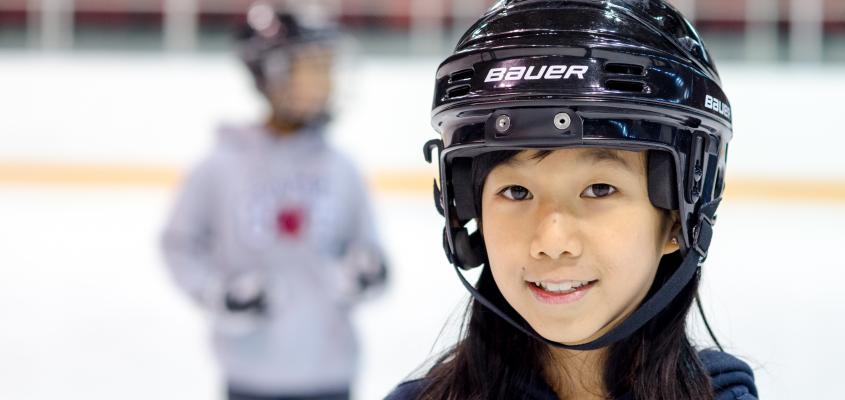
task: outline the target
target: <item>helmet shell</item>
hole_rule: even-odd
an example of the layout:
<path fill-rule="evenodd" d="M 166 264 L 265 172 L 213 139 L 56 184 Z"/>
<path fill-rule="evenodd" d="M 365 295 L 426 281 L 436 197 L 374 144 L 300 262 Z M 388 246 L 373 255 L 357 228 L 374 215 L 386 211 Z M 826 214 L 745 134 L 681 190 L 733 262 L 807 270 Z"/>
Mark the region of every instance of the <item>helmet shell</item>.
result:
<path fill-rule="evenodd" d="M 284 66 L 290 63 L 290 58 L 296 55 L 297 50 L 306 45 L 318 45 L 328 47 L 333 47 L 339 35 L 337 30 L 330 20 L 317 18 L 304 18 L 292 10 L 278 9 L 269 3 L 260 1 L 251 5 L 247 12 L 246 22 L 237 28 L 235 38 L 238 54 L 255 77 L 258 85 L 261 86 L 268 73 L 285 73 Z M 273 64 L 269 69 L 267 63 Z"/>

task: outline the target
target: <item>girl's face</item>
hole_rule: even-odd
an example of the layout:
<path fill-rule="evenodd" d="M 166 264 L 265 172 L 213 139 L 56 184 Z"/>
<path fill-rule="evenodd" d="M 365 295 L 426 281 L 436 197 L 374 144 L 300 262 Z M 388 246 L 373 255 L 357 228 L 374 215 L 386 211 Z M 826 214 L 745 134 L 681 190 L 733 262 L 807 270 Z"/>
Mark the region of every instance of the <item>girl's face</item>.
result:
<path fill-rule="evenodd" d="M 570 344 L 586 343 L 599 337 L 617 325 L 636 309 L 653 282 L 661 256 L 678 250 L 678 245 L 671 242 L 672 217 L 652 205 L 648 196 L 646 176 L 646 153 L 592 148 L 557 149 L 541 159 L 536 151 L 524 151 L 494 168 L 486 178 L 482 194 L 482 228 L 494 280 L 507 301 L 541 336 L 554 341 Z"/>

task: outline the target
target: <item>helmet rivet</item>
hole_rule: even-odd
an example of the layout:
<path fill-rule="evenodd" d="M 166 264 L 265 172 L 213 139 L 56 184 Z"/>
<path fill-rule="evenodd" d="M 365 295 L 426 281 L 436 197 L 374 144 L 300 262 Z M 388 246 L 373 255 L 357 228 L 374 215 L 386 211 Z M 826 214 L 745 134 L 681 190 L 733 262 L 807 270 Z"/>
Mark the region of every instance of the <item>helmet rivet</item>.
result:
<path fill-rule="evenodd" d="M 554 120 L 554 124 L 558 130 L 564 130 L 568 129 L 571 125 L 571 116 L 564 112 L 562 112 L 555 115 Z"/>
<path fill-rule="evenodd" d="M 500 115 L 496 120 L 495 125 L 495 129 L 500 133 L 506 133 L 509 129 L 511 125 L 511 121 L 509 115 Z"/>

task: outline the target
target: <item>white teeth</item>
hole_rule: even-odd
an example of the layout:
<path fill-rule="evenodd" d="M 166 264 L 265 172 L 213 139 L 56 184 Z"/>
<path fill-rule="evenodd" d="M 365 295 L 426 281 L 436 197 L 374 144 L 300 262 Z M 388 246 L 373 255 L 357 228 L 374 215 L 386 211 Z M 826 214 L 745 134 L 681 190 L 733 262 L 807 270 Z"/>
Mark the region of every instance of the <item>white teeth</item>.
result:
<path fill-rule="evenodd" d="M 560 283 L 556 283 L 538 282 L 534 284 L 543 289 L 550 292 L 566 292 L 571 291 L 585 285 L 589 283 L 588 281 L 565 281 Z"/>

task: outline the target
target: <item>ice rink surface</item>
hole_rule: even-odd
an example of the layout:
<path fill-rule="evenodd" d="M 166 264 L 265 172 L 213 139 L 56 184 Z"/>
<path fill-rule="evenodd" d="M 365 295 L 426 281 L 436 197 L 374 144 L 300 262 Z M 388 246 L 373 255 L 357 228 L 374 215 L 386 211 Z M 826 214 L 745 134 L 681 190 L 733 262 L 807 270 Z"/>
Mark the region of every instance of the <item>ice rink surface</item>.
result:
<path fill-rule="evenodd" d="M 157 252 L 158 235 L 174 194 L 170 186 L 47 185 L 23 182 L 0 185 L 0 399 L 216 399 L 221 387 L 208 344 L 203 317 L 171 284 Z M 168 166 L 184 170 L 210 146 L 213 127 L 222 121 L 247 121 L 260 115 L 260 104 L 239 66 L 229 57 L 204 55 L 162 58 L 132 54 L 39 55 L 32 53 L 0 53 L 0 111 L 0 163 L 33 162 Z M 711 323 L 727 349 L 753 365 L 762 399 L 834 398 L 837 394 L 840 365 L 845 353 L 839 343 L 845 335 L 845 295 L 842 289 L 845 262 L 839 252 L 845 244 L 845 203 L 817 200 L 810 193 L 804 201 L 757 198 L 726 199 L 721 208 L 713 246 L 704 271 L 703 298 Z M 442 224 L 427 193 L 375 192 L 380 227 L 393 266 L 389 289 L 382 296 L 361 306 L 354 315 L 363 348 L 361 371 L 355 389 L 355 399 L 378 399 L 454 338 L 454 321 L 468 298 L 443 256 L 440 235 Z M 804 66 L 722 65 L 722 73 L 736 116 L 735 137 L 730 154 L 729 177 L 845 181 L 844 139 L 836 118 L 841 112 L 833 94 L 845 91 L 845 68 Z M 420 145 L 434 134 L 427 124 L 435 60 L 361 59 L 346 62 L 338 73 L 340 92 L 332 139 L 373 175 L 382 171 L 432 171 L 422 161 Z M 709 345 L 697 324 L 695 330 L 703 345 Z"/>

